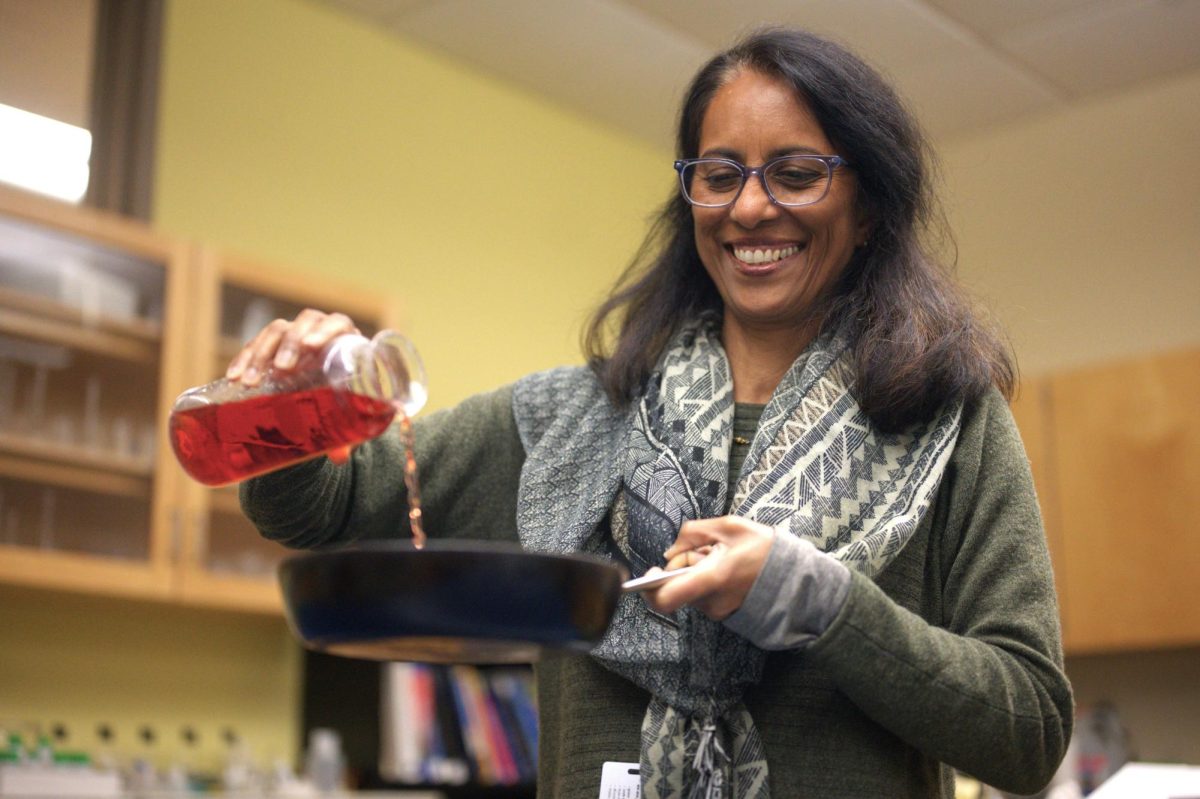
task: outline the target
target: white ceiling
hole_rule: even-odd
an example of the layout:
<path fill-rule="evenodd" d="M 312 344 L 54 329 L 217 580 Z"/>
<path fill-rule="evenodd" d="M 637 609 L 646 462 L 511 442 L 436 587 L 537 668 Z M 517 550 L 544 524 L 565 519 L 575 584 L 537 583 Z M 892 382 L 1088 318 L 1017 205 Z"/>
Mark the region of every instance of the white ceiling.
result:
<path fill-rule="evenodd" d="M 699 65 L 743 31 L 765 23 L 797 25 L 842 41 L 888 75 L 914 107 L 930 134 L 943 141 L 1171 73 L 1200 67 L 1200 0 L 321 0 L 632 134 L 666 150 L 672 148 L 673 115 L 686 84 Z"/>

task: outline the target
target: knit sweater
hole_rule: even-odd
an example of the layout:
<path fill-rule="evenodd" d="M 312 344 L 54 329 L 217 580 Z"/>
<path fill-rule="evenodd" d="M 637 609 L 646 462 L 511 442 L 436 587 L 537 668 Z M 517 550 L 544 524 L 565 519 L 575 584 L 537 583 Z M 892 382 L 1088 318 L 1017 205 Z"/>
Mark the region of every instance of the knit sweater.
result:
<path fill-rule="evenodd" d="M 762 681 L 744 696 L 760 732 L 770 766 L 771 791 L 775 797 L 951 797 L 953 766 L 1003 790 L 1032 794 L 1049 780 L 1067 748 L 1073 717 L 1072 695 L 1063 671 L 1052 573 L 1027 460 L 1008 407 L 994 391 L 965 410 L 960 437 L 934 501 L 911 541 L 875 582 L 855 572 L 845 604 L 826 632 L 801 651 L 770 653 Z M 415 428 L 427 530 L 434 536 L 516 541 L 517 499 L 530 440 L 519 432 L 510 386 L 420 419 Z M 314 548 L 407 535 L 399 438 L 382 436 L 357 448 L 345 467 L 321 459 L 247 482 L 242 487 L 243 508 L 265 536 L 295 547 Z M 536 665 L 540 717 L 539 792 L 542 796 L 595 799 L 604 761 L 638 762 L 641 723 L 650 697 L 586 656 L 557 655 Z M 543 409 L 547 423 L 568 421 L 579 405 L 564 395 L 554 408 Z"/>

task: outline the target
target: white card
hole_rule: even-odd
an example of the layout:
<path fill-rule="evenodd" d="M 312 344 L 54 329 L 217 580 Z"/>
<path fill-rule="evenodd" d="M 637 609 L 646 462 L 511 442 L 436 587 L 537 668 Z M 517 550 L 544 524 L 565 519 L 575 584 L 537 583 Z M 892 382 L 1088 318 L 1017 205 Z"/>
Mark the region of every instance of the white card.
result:
<path fill-rule="evenodd" d="M 625 763 L 608 761 L 603 764 L 599 799 L 639 799 L 640 795 L 639 763 Z"/>

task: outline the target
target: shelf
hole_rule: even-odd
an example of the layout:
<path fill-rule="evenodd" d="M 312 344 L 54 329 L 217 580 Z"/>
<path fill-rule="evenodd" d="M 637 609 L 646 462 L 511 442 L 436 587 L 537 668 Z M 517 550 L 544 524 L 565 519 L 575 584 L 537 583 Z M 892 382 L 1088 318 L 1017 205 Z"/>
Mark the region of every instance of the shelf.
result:
<path fill-rule="evenodd" d="M 143 500 L 149 498 L 151 487 L 151 469 L 145 466 L 123 470 L 115 463 L 107 463 L 97 456 L 95 464 L 89 465 L 77 456 L 68 459 L 56 458 L 45 450 L 55 449 L 50 445 L 40 445 L 41 451 L 25 450 L 29 443 L 0 435 L 0 476 L 31 482 Z M 9 446 L 10 441 L 18 441 L 20 446 Z M 60 452 L 73 452 L 59 447 Z"/>
<path fill-rule="evenodd" d="M 147 479 L 154 474 L 153 464 L 145 460 L 137 460 L 107 452 L 83 449 L 76 445 L 67 445 L 31 436 L 0 432 L 0 454 L 9 454 L 27 458 L 34 458 L 77 468 L 101 471 L 106 474 Z"/>
<path fill-rule="evenodd" d="M 138 364 L 153 364 L 157 362 L 160 337 L 160 325 L 149 320 L 118 320 L 102 317 L 92 320 L 78 309 L 53 301 L 0 287 L 0 307 L 6 310 L 0 317 L 0 333 L 50 343 Z"/>
<path fill-rule="evenodd" d="M 256 577 L 200 571 L 188 571 L 183 576 L 181 598 L 182 603 L 206 607 L 215 607 L 236 611 L 277 616 L 283 616 L 283 604 L 281 592 L 273 574 Z"/>
<path fill-rule="evenodd" d="M 161 325 L 156 321 L 145 318 L 125 319 L 102 315 L 91 315 L 76 307 L 0 285 L 0 307 L 27 312 L 35 315 L 128 337 L 156 343 L 161 338 Z"/>
<path fill-rule="evenodd" d="M 430 784 L 422 785 L 410 785 L 388 781 L 374 773 L 364 778 L 363 788 L 368 791 L 430 792 L 445 799 L 534 799 L 537 793 L 536 784 L 500 785 L 489 786 L 476 783 L 470 783 L 462 785 Z"/>
<path fill-rule="evenodd" d="M 0 545 L 0 582 L 30 586 L 135 598 L 164 599 L 169 595 L 170 573 L 143 560 L 124 560 L 119 558 L 62 551 L 41 551 L 28 548 Z"/>

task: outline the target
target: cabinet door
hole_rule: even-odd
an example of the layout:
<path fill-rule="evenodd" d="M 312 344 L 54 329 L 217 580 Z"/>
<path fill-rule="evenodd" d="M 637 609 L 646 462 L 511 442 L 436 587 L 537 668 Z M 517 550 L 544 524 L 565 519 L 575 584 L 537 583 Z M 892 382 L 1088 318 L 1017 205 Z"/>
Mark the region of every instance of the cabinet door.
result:
<path fill-rule="evenodd" d="M 193 290 L 198 314 L 192 327 L 194 334 L 191 355 L 197 370 L 190 374 L 190 385 L 206 383 L 221 376 L 244 342 L 274 318 L 292 318 L 305 307 L 347 313 L 368 336 L 392 323 L 388 304 L 374 295 L 285 268 L 237 257 L 207 247 L 196 252 Z M 189 480 L 176 465 L 176 477 L 183 482 L 188 505 L 181 583 L 185 602 L 277 614 L 282 606 L 274 572 L 287 550 L 262 538 L 240 511 L 236 486 L 211 489 Z"/>
<path fill-rule="evenodd" d="M 163 321 L 182 310 L 186 247 L 123 219 L 0 188 L 0 581 L 43 587 L 138 596 L 167 596 L 171 579 L 179 504 L 172 484 L 156 466 L 172 456 L 162 428 L 171 398 L 167 387 L 183 368 L 182 341 Z"/>
<path fill-rule="evenodd" d="M 1067 596 L 1066 621 L 1072 653 L 1187 645 L 1200 643 L 1200 602 L 1196 601 L 1196 576 L 1200 571 L 1200 539 L 1196 527 L 1200 512 L 1200 417 L 1196 412 L 1200 383 L 1200 350 L 1141 358 L 1053 377 L 1051 381 L 1051 444 L 1056 476 L 1062 548 L 1062 583 Z"/>
<path fill-rule="evenodd" d="M 1033 378 L 1023 377 L 1019 390 L 1011 406 L 1029 460 L 1055 576 L 1060 616 L 1063 625 L 1064 647 L 1071 648 L 1071 632 L 1068 622 L 1068 598 L 1065 583 L 1064 548 L 1058 503 L 1057 478 L 1052 454 L 1051 413 L 1051 386 L 1048 377 Z"/>

